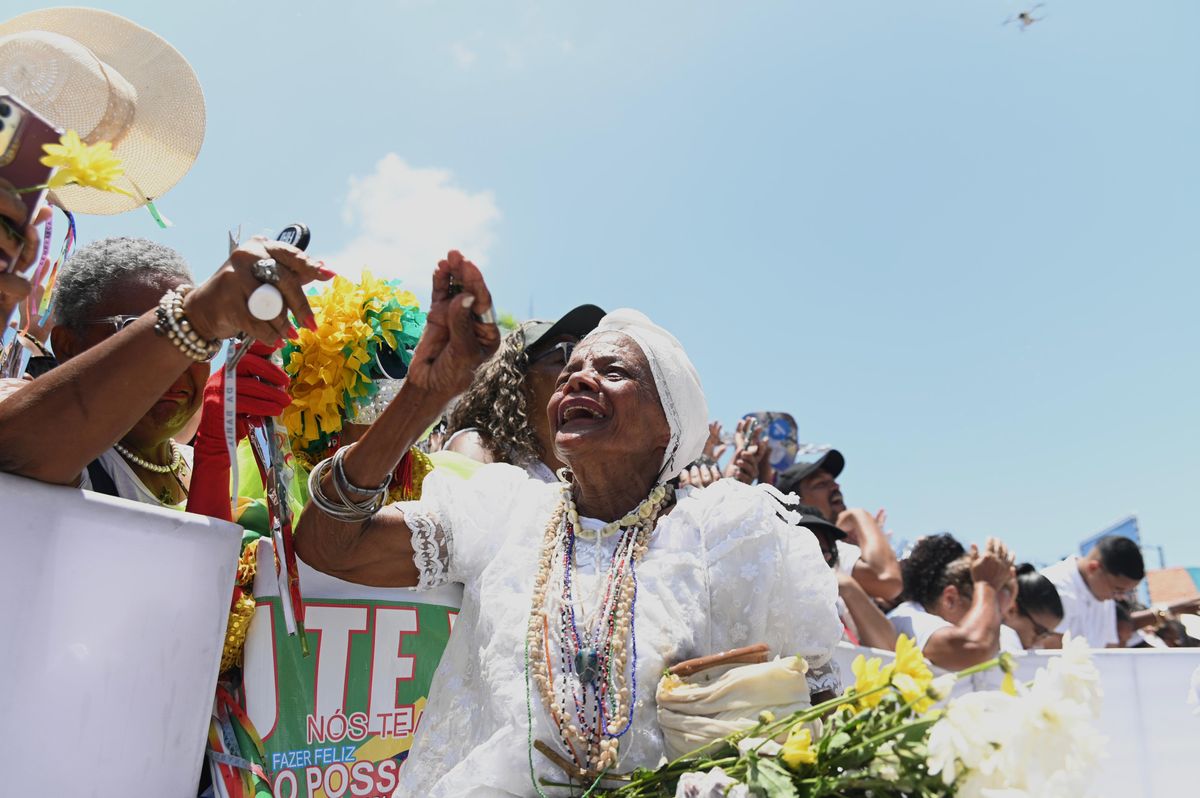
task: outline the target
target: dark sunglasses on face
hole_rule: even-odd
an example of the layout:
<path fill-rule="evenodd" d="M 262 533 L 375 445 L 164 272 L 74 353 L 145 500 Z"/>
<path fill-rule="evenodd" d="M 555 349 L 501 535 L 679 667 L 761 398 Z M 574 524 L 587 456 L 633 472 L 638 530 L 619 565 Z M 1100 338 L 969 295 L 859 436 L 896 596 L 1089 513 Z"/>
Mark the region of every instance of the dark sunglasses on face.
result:
<path fill-rule="evenodd" d="M 574 350 L 576 342 L 564 341 L 556 344 L 546 351 L 536 355 L 531 356 L 529 360 L 530 365 L 555 357 L 554 363 L 558 363 L 561 357 L 561 365 L 565 366 Z"/>

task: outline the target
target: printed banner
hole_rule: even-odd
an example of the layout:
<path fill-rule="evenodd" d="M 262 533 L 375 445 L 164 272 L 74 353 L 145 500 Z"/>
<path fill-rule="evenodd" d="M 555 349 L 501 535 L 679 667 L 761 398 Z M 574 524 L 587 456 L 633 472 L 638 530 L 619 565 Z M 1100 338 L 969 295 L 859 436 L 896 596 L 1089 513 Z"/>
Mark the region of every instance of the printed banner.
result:
<path fill-rule="evenodd" d="M 247 635 L 243 676 L 246 713 L 263 742 L 273 795 L 279 798 L 326 798 L 391 796 L 421 719 L 433 674 L 449 639 L 461 601 L 461 587 L 449 586 L 432 591 L 375 588 L 344 582 L 299 564 L 310 655 L 303 656 L 297 639 L 286 634 L 274 571 L 272 547 L 266 540 L 259 541 L 255 615 Z"/>

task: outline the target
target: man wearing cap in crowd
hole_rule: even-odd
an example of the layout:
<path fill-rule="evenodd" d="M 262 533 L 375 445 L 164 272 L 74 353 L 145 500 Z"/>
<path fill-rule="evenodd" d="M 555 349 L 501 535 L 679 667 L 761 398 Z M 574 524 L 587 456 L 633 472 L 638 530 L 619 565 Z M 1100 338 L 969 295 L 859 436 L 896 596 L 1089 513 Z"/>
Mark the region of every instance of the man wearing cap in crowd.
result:
<path fill-rule="evenodd" d="M 471 385 L 450 412 L 446 439 L 441 448 L 484 463 L 505 462 L 524 468 L 530 475 L 547 482 L 557 481 L 556 472 L 563 466 L 556 454 L 546 408 L 562 370 L 579 340 L 595 328 L 605 312 L 595 305 L 581 305 L 571 310 L 556 321 L 532 320 L 522 324 L 505 338 L 496 354 L 479 368 Z"/>
<path fill-rule="evenodd" d="M 845 543 L 846 532 L 823 517 L 815 507 L 797 503 L 789 495 L 782 503 L 791 513 L 785 517 L 789 522 L 812 533 L 817 540 L 827 565 L 837 572 L 839 593 L 838 613 L 844 629 L 843 638 L 849 642 L 890 651 L 895 648 L 897 634 L 891 623 L 865 590 L 849 573 L 842 570 L 839 561 L 842 546 L 852 551 L 855 547 Z"/>
<path fill-rule="evenodd" d="M 876 518 L 862 508 L 847 508 L 837 480 L 845 465 L 845 459 L 838 450 L 831 449 L 814 461 L 794 464 L 782 472 L 776 482 L 776 487 L 783 493 L 795 493 L 803 504 L 813 507 L 827 520 L 845 532 L 845 540 L 837 541 L 839 571 L 852 576 L 873 597 L 890 602 L 898 597 L 903 587 L 899 565 L 892 549 Z"/>

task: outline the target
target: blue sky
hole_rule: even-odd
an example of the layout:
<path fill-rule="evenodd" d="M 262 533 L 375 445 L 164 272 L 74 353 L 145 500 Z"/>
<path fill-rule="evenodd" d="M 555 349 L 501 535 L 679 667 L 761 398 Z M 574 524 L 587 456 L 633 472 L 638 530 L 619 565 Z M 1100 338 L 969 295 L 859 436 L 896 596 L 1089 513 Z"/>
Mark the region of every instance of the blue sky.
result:
<path fill-rule="evenodd" d="M 402 277 L 423 297 L 438 252 L 455 245 L 482 260 L 502 308 L 551 317 L 580 302 L 641 308 L 684 340 L 704 378 L 714 416 L 729 424 L 745 411 L 767 409 L 793 412 L 807 441 L 834 444 L 848 456 L 842 484 L 850 504 L 887 508 L 897 537 L 947 529 L 969 540 L 1000 534 L 1025 558 L 1046 561 L 1071 551 L 1078 540 L 1135 511 L 1147 542 L 1164 545 L 1169 565 L 1200 564 L 1194 493 L 1200 477 L 1196 370 L 1200 159 L 1199 4 L 1053 0 L 1040 10 L 1047 18 L 1024 33 L 1001 22 L 1027 4 L 1007 0 L 712 3 L 228 3 L 203 4 L 132 2 L 105 5 L 161 33 L 193 62 L 207 93 L 209 130 L 194 171 L 160 205 L 177 227 L 159 232 L 144 214 L 81 220 L 81 239 L 136 233 L 178 247 L 204 277 L 223 260 L 226 228 L 265 233 L 298 219 L 313 227 L 315 249 L 346 274 L 368 261 L 377 272 Z M 14 14 L 40 5 L 19 1 L 5 7 Z"/>

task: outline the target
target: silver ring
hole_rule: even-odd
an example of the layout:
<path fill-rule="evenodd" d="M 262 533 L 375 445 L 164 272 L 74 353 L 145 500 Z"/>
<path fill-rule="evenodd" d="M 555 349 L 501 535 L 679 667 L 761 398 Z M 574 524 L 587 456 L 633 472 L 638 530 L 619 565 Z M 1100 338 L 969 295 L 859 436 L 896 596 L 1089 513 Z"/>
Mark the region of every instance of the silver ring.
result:
<path fill-rule="evenodd" d="M 497 317 L 494 308 L 490 308 L 484 314 L 475 314 L 475 318 L 477 322 L 487 324 L 497 324 Z"/>
<path fill-rule="evenodd" d="M 269 321 L 275 319 L 283 312 L 284 302 L 280 291 L 273 285 L 265 283 L 256 288 L 248 298 L 247 307 L 251 315 L 256 319 L 263 321 Z"/>
<path fill-rule="evenodd" d="M 280 280 L 281 276 L 280 269 L 275 259 L 269 258 L 265 258 L 257 261 L 251 268 L 251 273 L 256 279 L 265 284 L 276 285 Z"/>

